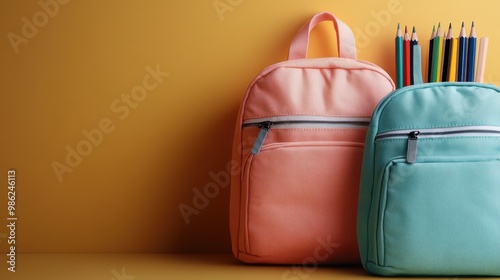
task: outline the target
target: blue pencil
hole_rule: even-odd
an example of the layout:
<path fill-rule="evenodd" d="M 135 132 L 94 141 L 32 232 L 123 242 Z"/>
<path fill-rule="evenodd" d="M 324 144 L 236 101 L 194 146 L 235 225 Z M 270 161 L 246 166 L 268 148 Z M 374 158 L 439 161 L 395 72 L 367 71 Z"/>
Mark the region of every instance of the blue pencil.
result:
<path fill-rule="evenodd" d="M 464 24 L 462 21 L 462 25 L 459 38 L 458 53 L 457 77 L 456 81 L 458 82 L 462 82 L 466 81 L 466 65 L 467 45 L 467 41 Z"/>
<path fill-rule="evenodd" d="M 475 69 L 476 47 L 476 35 L 474 26 L 474 22 L 472 22 L 471 32 L 468 41 L 467 65 L 467 70 L 466 81 L 469 82 L 474 82 L 475 78 Z"/>

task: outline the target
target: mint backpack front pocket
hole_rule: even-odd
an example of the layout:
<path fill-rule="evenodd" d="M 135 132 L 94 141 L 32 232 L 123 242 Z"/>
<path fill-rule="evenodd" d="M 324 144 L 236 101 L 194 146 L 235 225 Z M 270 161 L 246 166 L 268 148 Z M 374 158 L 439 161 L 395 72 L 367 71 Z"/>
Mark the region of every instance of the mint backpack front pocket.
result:
<path fill-rule="evenodd" d="M 500 276 L 500 89 L 494 86 L 472 83 L 432 83 L 402 88 L 395 91 L 380 102 L 373 115 L 366 141 L 362 171 L 358 215 L 358 239 L 363 266 L 371 273 L 382 275 L 471 275 Z"/>

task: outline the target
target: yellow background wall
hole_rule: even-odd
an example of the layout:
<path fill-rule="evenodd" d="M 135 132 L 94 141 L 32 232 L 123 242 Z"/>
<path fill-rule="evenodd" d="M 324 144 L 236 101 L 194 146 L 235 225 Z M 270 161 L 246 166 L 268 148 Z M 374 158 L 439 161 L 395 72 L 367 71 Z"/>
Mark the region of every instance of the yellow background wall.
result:
<path fill-rule="evenodd" d="M 208 0 L 186 1 L 174 0 L 112 1 L 40 0 L 58 4 L 47 7 L 49 15 L 36 0 L 24 1 L 5 0 L 0 3 L 0 126 L 1 130 L 0 163 L 0 251 L 6 251 L 7 185 L 7 170 L 15 168 L 17 183 L 17 252 L 229 252 L 228 213 L 229 187 L 225 187 L 224 175 L 230 156 L 234 123 L 239 105 L 248 84 L 264 67 L 286 59 L 288 45 L 299 27 L 316 12 L 331 11 L 355 31 L 360 59 L 379 64 L 394 77 L 394 39 L 397 23 L 416 25 L 425 58 L 428 52 L 428 41 L 433 24 L 453 22 L 457 37 L 459 24 L 465 20 L 468 31 L 471 21 L 475 20 L 478 36 L 490 36 L 490 45 L 486 76 L 488 82 L 500 81 L 500 65 L 498 21 L 499 2 L 492 0 L 421 1 L 413 0 L 350 1 L 330 0 Z M 310 56 L 336 55 L 332 26 L 322 24 L 313 34 Z M 196 192 L 213 183 L 223 186 L 211 199 L 193 201 Z M 178 209 L 184 207 L 201 206 L 186 221 Z M 73 152 L 85 154 L 79 159 Z"/>

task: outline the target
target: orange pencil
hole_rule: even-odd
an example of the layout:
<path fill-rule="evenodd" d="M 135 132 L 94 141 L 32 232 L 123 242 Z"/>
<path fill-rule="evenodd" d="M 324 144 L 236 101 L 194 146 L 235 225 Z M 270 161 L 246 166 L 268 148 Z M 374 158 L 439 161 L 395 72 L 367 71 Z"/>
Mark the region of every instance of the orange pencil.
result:
<path fill-rule="evenodd" d="M 410 47 L 411 43 L 410 38 L 408 34 L 407 26 L 405 26 L 404 43 L 404 86 L 407 86 L 411 85 L 411 80 L 410 61 Z"/>

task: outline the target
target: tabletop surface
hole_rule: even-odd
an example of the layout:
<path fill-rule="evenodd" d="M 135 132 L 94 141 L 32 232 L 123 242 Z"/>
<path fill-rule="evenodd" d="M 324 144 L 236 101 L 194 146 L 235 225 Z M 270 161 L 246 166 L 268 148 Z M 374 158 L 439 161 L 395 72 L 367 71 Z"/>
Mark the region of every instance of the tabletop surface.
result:
<path fill-rule="evenodd" d="M 360 267 L 316 267 L 312 265 L 306 266 L 299 265 L 293 266 L 277 266 L 247 265 L 235 260 L 231 254 L 21 254 L 17 256 L 16 273 L 8 272 L 5 266 L 0 273 L 0 279 L 26 280 L 31 279 L 43 280 L 47 279 L 56 280 L 63 279 L 80 280 L 111 280 L 174 279 L 215 279 L 219 280 L 230 279 L 243 280 L 247 279 L 276 280 L 303 280 L 307 279 L 312 280 L 368 279 L 379 278 L 368 274 Z M 438 279 L 457 279 L 454 277 L 442 277 Z"/>

